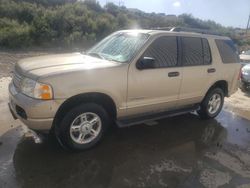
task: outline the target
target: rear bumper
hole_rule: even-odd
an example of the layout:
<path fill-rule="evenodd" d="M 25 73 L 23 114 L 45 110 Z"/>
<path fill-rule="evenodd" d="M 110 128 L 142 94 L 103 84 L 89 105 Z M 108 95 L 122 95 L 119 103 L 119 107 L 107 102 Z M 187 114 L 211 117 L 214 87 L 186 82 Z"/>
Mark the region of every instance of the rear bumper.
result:
<path fill-rule="evenodd" d="M 29 128 L 36 131 L 48 132 L 51 129 L 54 117 L 59 107 L 63 102 L 62 100 L 56 101 L 58 100 L 48 100 L 46 101 L 34 99 L 20 93 L 16 92 L 14 85 L 10 82 L 9 89 L 9 107 L 10 111 L 13 116 L 14 119 L 18 119 L 17 118 L 21 121 Z"/>

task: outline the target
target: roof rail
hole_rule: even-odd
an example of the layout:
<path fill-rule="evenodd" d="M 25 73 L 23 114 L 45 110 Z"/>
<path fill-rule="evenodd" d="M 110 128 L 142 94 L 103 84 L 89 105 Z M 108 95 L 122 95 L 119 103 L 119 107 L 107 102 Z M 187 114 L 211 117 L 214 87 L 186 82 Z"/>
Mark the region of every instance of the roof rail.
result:
<path fill-rule="evenodd" d="M 159 28 L 154 28 L 152 29 L 159 30 L 164 30 L 174 32 L 190 32 L 204 34 L 217 35 L 221 36 L 222 35 L 216 32 L 204 29 L 195 28 L 179 27 L 157 27 Z"/>

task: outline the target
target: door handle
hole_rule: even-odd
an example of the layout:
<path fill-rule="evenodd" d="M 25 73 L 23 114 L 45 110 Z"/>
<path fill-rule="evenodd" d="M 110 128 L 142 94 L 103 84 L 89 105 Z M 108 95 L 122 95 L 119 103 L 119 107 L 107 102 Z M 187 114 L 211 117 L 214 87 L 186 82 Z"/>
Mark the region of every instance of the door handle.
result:
<path fill-rule="evenodd" d="M 216 69 L 214 68 L 211 68 L 207 69 L 207 71 L 208 73 L 212 73 L 216 72 Z"/>
<path fill-rule="evenodd" d="M 181 74 L 178 72 L 169 72 L 168 75 L 168 77 L 177 77 Z"/>

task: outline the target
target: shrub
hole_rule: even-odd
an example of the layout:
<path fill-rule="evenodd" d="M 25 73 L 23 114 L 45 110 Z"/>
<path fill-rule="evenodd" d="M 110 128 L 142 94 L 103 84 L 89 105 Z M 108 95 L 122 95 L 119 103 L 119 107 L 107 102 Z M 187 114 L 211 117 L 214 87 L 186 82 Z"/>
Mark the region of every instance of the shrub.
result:
<path fill-rule="evenodd" d="M 10 19 L 2 18 L 4 19 L 0 19 L 0 46 L 2 47 L 6 47 L 13 48 L 29 46 L 32 42 L 32 40 L 30 37 L 30 27 L 26 24 L 20 24 L 17 22 L 13 20 L 8 20 Z"/>

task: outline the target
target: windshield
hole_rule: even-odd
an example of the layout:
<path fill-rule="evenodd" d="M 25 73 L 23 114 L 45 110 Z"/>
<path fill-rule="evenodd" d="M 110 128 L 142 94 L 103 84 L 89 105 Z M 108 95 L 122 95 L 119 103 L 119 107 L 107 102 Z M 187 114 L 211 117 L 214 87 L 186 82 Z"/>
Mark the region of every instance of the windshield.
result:
<path fill-rule="evenodd" d="M 126 33 L 117 33 L 109 36 L 104 39 L 87 52 L 87 54 L 93 56 L 109 60 L 117 61 L 122 63 L 130 61 L 135 54 L 143 45 L 149 37 L 149 34 L 140 33 L 136 32 L 128 32 Z"/>

